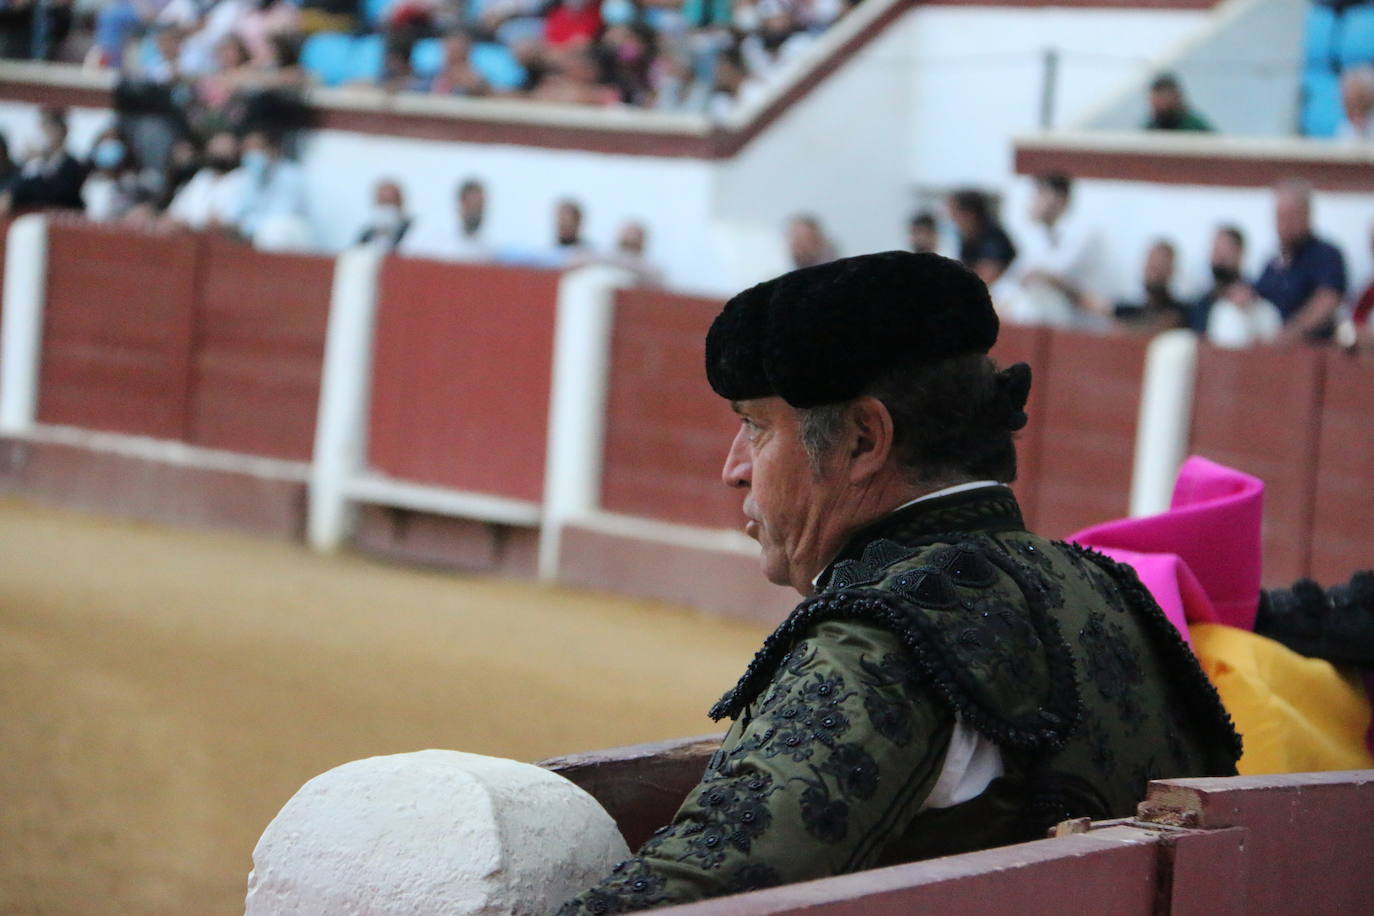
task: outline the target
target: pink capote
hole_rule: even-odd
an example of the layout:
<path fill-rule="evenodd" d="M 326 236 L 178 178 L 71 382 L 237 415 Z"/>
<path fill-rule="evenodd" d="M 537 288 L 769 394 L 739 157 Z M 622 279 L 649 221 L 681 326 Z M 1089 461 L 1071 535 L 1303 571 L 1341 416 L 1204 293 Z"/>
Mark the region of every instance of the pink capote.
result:
<path fill-rule="evenodd" d="M 1066 538 L 1132 567 L 1186 640 L 1189 622 L 1215 622 L 1252 631 L 1260 592 L 1263 483 L 1257 478 L 1194 455 L 1180 469 L 1169 509 L 1159 515 L 1108 522 L 1084 529 Z"/>

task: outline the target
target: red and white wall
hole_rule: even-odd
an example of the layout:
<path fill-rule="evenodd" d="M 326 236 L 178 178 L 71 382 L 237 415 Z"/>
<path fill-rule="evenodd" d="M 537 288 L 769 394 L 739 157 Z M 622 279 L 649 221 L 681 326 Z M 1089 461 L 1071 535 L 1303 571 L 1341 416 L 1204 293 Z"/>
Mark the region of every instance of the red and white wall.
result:
<path fill-rule="evenodd" d="M 570 274 L 387 258 L 358 249 L 338 259 L 268 254 L 202 235 L 117 232 L 71 219 L 32 216 L 10 225 L 0 345 L 0 488 L 61 503 L 174 523 L 238 527 L 332 547 L 348 545 L 407 559 L 667 599 L 741 617 L 775 620 L 795 598 L 759 578 L 753 545 L 740 531 L 739 497 L 718 481 L 735 420 L 702 378 L 702 339 L 720 301 L 640 289 L 618 289 L 616 272 L 600 267 Z M 1203 346 L 1198 353 L 1194 396 L 1172 408 L 1185 435 L 1175 452 L 1193 451 L 1259 475 L 1268 483 L 1264 537 L 1266 579 L 1277 584 L 1308 573 L 1325 580 L 1344 577 L 1374 551 L 1374 367 L 1329 350 L 1219 352 Z M 1008 326 L 994 355 L 1003 362 L 1027 360 L 1036 371 L 1017 487 L 1031 525 L 1054 537 L 1130 511 L 1133 477 L 1160 472 L 1135 464 L 1147 340 Z"/>

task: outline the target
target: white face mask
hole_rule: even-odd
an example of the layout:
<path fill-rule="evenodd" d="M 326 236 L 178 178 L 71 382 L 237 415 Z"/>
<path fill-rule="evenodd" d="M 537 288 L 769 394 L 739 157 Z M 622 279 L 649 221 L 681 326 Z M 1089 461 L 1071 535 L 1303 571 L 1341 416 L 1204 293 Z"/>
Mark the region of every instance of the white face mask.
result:
<path fill-rule="evenodd" d="M 393 204 L 378 204 L 373 206 L 371 222 L 373 228 L 383 231 L 395 230 L 401 224 L 403 217 L 401 209 Z"/>

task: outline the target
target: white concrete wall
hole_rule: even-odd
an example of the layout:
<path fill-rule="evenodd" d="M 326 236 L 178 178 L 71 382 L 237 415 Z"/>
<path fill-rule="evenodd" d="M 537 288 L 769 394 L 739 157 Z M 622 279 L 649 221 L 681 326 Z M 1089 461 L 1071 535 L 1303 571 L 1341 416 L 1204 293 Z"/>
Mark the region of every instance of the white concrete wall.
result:
<path fill-rule="evenodd" d="M 1097 107 L 1077 126 L 1118 130 L 1137 128 L 1147 118 L 1147 86 L 1156 71 L 1170 70 L 1179 76 L 1190 104 L 1225 134 L 1248 136 L 1290 136 L 1297 132 L 1299 113 L 1299 86 L 1308 0 L 1226 0 L 1206 26 L 1163 54 L 1156 67 L 1145 71 Z"/>
<path fill-rule="evenodd" d="M 906 72 L 893 75 L 910 81 L 908 181 L 919 186 L 947 187 L 962 184 L 1001 187 L 1012 177 L 1012 135 L 1039 129 L 1044 49 L 1059 49 L 1059 65 L 1054 126 L 1071 124 L 1111 91 L 1144 71 L 1150 59 L 1202 27 L 1210 14 L 1204 11 L 922 6 L 897 27 L 907 34 Z"/>
<path fill-rule="evenodd" d="M 904 77 L 911 65 L 909 41 L 910 15 L 875 40 L 856 58 L 814 90 L 735 157 L 717 165 L 713 207 L 718 243 L 730 253 L 731 283 L 736 289 L 788 269 L 782 233 L 787 218 L 802 211 L 818 214 L 842 256 L 902 246 L 910 175 L 906 152 L 912 83 Z"/>

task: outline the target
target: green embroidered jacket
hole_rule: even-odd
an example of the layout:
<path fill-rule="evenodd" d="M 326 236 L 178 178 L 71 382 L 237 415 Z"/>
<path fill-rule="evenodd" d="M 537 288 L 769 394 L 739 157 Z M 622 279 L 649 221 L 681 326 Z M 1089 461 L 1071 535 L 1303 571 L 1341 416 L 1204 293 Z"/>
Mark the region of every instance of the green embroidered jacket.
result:
<path fill-rule="evenodd" d="M 917 503 L 860 532 L 818 581 L 818 594 L 802 602 L 765 643 L 738 684 L 712 709 L 711 716 L 735 721 L 674 819 L 601 883 L 565 904 L 559 914 L 626 912 L 1033 839 L 1062 818 L 1085 816 L 1098 819 L 1131 815 L 1150 778 L 1234 774 L 1241 744 L 1214 690 L 1184 642 L 1130 569 L 1083 548 L 1045 540 L 1025 531 L 1015 499 L 1006 487 L 989 487 Z M 957 720 L 998 744 L 1005 772 L 973 799 L 938 809 L 923 804 L 939 777 Z"/>

